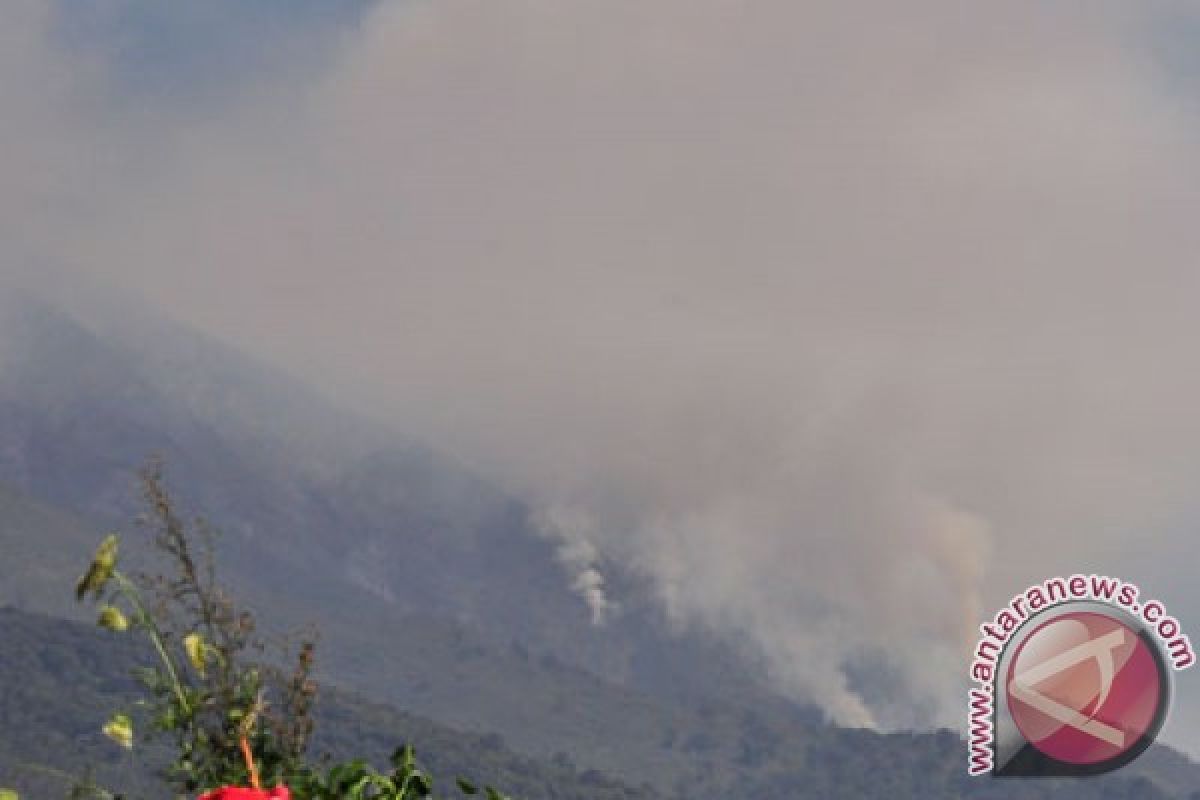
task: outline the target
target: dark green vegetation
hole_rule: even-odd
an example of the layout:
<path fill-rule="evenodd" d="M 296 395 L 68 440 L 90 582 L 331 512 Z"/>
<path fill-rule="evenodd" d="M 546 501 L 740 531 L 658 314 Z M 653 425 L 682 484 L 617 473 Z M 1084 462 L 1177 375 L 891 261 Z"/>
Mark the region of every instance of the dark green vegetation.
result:
<path fill-rule="evenodd" d="M 399 740 L 413 740 L 423 763 L 443 782 L 458 774 L 499 785 L 518 798 L 604 796 L 606 782 L 651 783 L 663 797 L 814 798 L 1156 798 L 1158 790 L 1133 782 L 1141 771 L 1181 798 L 1200 787 L 1196 766 L 1169 751 L 1158 749 L 1112 779 L 1065 785 L 967 781 L 961 741 L 953 734 L 886 735 L 832 728 L 811 707 L 773 692 L 757 665 L 730 642 L 667 628 L 646 588 L 611 564 L 603 566 L 624 613 L 596 629 L 556 563 L 553 545 L 534 534 L 525 506 L 422 447 L 331 407 L 300 385 L 186 332 L 126 315 L 120 325 L 98 330 L 31 302 L 0 321 L 0 604 L 86 621 L 86 629 L 7 612 L 4 625 L 25 625 L 0 634 L 0 786 L 11 774 L 59 787 L 54 770 L 87 755 L 109 775 L 127 768 L 98 730 L 126 681 L 119 643 L 99 639 L 66 590 L 106 529 L 122 529 L 136 554 L 140 550 L 130 520 L 139 508 L 135 472 L 150 451 L 165 455 L 169 483 L 222 530 L 220 569 L 238 598 L 279 631 L 310 623 L 320 629 L 321 684 L 348 687 L 372 702 L 326 690 L 320 697 L 317 751 L 368 755 L 380 765 Z"/>

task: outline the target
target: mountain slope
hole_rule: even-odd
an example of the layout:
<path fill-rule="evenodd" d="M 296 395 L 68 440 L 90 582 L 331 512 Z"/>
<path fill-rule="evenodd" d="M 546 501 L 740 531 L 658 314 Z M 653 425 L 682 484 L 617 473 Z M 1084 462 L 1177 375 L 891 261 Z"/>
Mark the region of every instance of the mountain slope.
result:
<path fill-rule="evenodd" d="M 889 736 L 830 728 L 812 710 L 771 693 L 755 667 L 718 641 L 670 635 L 634 578 L 613 572 L 626 612 L 604 628 L 593 627 L 583 603 L 568 590 L 551 545 L 532 532 L 524 505 L 427 449 L 337 410 L 299 384 L 187 332 L 126 321 L 129 330 L 106 336 L 53 308 L 30 302 L 0 320 L 0 484 L 0 601 L 65 615 L 79 614 L 64 598 L 103 528 L 118 526 L 136 543 L 138 534 L 127 524 L 137 510 L 135 471 L 148 451 L 164 453 L 170 482 L 194 511 L 202 510 L 222 529 L 220 566 L 234 593 L 278 629 L 312 622 L 321 629 L 324 677 L 386 703 L 462 728 L 502 737 L 517 751 L 648 782 L 668 794 L 731 793 L 746 797 L 815 796 L 849 785 L 859 797 L 1051 796 L 1043 794 L 995 794 L 992 785 L 962 779 L 961 743 L 954 735 Z M 1161 765 L 1163 786 L 1186 786 L 1196 768 L 1179 760 Z"/>
<path fill-rule="evenodd" d="M 585 603 L 570 590 L 553 545 L 535 532 L 525 505 L 426 447 L 339 409 L 305 385 L 192 332 L 126 307 L 88 325 L 34 297 L 0 297 L 0 480 L 33 497 L 86 516 L 91 524 L 125 527 L 138 511 L 135 470 L 151 452 L 164 455 L 170 481 L 193 511 L 202 512 L 222 530 L 223 571 L 242 595 L 273 579 L 278 587 L 307 586 L 290 604 L 302 618 L 320 597 L 320 614 L 417 614 L 450 618 L 493 646 L 506 648 L 514 641 L 532 653 L 551 652 L 560 660 L 673 703 L 716 694 L 770 706 L 789 703 L 769 690 L 761 670 L 718 641 L 669 630 L 648 588 L 610 563 L 602 565 L 624 611 L 604 627 L 593 626 Z"/>
<path fill-rule="evenodd" d="M 132 667 L 146 658 L 142 643 L 131 637 L 108 636 L 93 628 L 9 609 L 0 609 L 0 640 L 6 643 L 0 658 L 0 710 L 5 723 L 0 729 L 0 785 L 14 785 L 32 797 L 46 797 L 49 790 L 60 794 L 66 783 L 88 766 L 95 766 L 97 778 L 111 787 L 129 788 L 153 797 L 157 784 L 150 769 L 136 766 L 100 734 L 99 726 L 114 710 L 129 709 L 137 693 L 129 674 Z M 422 762 L 446 787 L 456 774 L 500 785 L 526 799 L 572 797 L 600 800 L 651 800 L 652 792 L 627 786 L 598 774 L 580 773 L 567 763 L 534 760 L 513 753 L 497 738 L 461 732 L 333 689 L 324 690 L 316 708 L 322 732 L 313 749 L 339 760 L 363 754 L 381 766 L 398 743 L 411 742 L 419 746 Z M 150 763 L 161 763 L 162 753 L 151 749 Z"/>
<path fill-rule="evenodd" d="M 0 785 L 14 785 L 39 798 L 61 790 L 71 776 L 92 765 L 101 781 L 153 794 L 155 783 L 148 771 L 136 769 L 98 731 L 100 723 L 115 709 L 128 708 L 134 693 L 128 670 L 147 655 L 137 638 L 107 634 L 92 627 L 10 609 L 0 609 L 0 696 Z M 865 799 L 977 797 L 1018 800 L 1076 800 L 1100 798 L 1151 800 L 1172 797 L 1143 776 L 1121 774 L 1087 781 L 991 781 L 965 778 L 961 773 L 962 743 L 950 734 L 883 735 L 822 726 L 802 747 L 776 740 L 768 729 L 760 728 L 745 742 L 747 759 L 767 758 L 770 768 L 749 772 L 723 789 L 704 781 L 678 789 L 677 797 L 713 796 Z M 568 758 L 532 759 L 513 754 L 499 737 L 464 733 L 327 686 L 316 708 L 319 734 L 313 750 L 340 758 L 359 753 L 381 764 L 397 742 L 415 742 L 424 763 L 445 786 L 454 774 L 499 783 L 521 798 L 652 799 L 656 793 L 647 787 L 638 789 L 594 771 L 579 771 Z M 693 740 L 691 747 L 709 749 L 711 744 Z M 724 735 L 718 720 L 711 736 Z M 793 752 L 771 754 L 782 745 Z M 163 754 L 150 751 L 151 762 Z"/>

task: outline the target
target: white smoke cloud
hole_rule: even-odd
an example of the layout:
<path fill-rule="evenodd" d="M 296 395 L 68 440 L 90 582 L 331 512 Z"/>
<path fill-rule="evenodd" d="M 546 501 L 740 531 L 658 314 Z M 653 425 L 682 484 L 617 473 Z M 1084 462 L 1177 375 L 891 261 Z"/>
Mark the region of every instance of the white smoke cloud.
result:
<path fill-rule="evenodd" d="M 1155 61 L 1154 24 L 1163 14 L 1190 14 L 1181 4 L 1013 2 L 984 7 L 929 0 L 864 9 L 837 2 L 445 0 L 383 4 L 318 81 L 256 87 L 213 118 L 115 118 L 64 88 L 49 107 L 33 74 L 75 82 L 78 65 L 51 45 L 16 51 L 0 90 L 22 126 L 5 138 L 4 169 L 22 177 L 0 192 L 27 249 L 136 290 L 181 317 L 306 373 L 338 395 L 478 465 L 541 505 L 573 585 L 602 621 L 613 605 L 597 565 L 611 558 L 648 575 L 675 622 L 753 636 L 780 685 L 853 724 L 957 723 L 967 638 L 982 610 L 1046 574 L 1095 569 L 1119 574 L 1135 553 L 1186 553 L 1186 539 L 1167 535 L 1197 514 L 1193 487 L 1200 472 L 1199 380 L 1188 367 L 1197 330 L 1197 123 Z M 846 663 L 864 651 L 885 653 L 912 696 L 869 701 L 847 676 Z M 22 165 L 78 161 L 101 145 L 112 151 L 61 173 Z M 77 132 L 99 119 L 102 145 Z"/>
<path fill-rule="evenodd" d="M 605 579 L 599 568 L 601 556 L 588 537 L 595 537 L 594 523 L 586 512 L 568 507 L 559 506 L 540 509 L 533 520 L 540 533 L 559 543 L 555 555 L 569 575 L 571 588 L 586 602 L 594 625 L 603 625 L 617 607 L 606 592 Z"/>

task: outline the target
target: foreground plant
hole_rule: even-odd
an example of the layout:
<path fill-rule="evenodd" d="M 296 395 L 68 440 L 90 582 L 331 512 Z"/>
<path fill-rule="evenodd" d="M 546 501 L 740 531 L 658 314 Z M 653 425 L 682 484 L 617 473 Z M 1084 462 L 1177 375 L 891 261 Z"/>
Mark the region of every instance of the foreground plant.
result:
<path fill-rule="evenodd" d="M 89 599 L 97 605 L 97 625 L 117 634 L 142 633 L 151 645 L 154 660 L 134 673 L 146 695 L 137 703 L 142 712 L 132 717 L 128 709 L 115 713 L 102 728 L 105 735 L 122 748 L 134 750 L 136 735 L 135 718 L 146 722 L 143 740 L 169 740 L 175 756 L 162 775 L 173 792 L 189 796 L 201 791 L 200 800 L 414 800 L 433 796 L 433 780 L 417 766 L 411 746 L 396 749 L 389 772 L 379 772 L 360 759 L 333 766 L 321 773 L 304 760 L 314 726 L 311 712 L 317 689 L 312 677 L 315 647 L 311 637 L 301 640 L 290 673 L 248 657 L 248 653 L 267 651 L 266 643 L 256 637 L 253 616 L 237 607 L 215 581 L 213 534 L 201 520 L 187 526 L 178 515 L 155 462 L 142 472 L 143 495 L 150 510 L 144 521 L 152 530 L 157 551 L 167 556 L 173 568 L 171 575 L 128 575 L 119 568 L 120 538 L 114 533 L 104 538 L 76 587 L 76 600 Z M 72 797 L 117 800 L 124 797 L 89 782 L 78 784 Z M 478 793 L 473 784 L 459 779 L 457 789 L 466 796 Z M 508 800 L 500 792 L 486 786 L 487 800 Z M 202 546 L 198 554 L 192 547 L 198 538 Z M 15 799 L 0 790 L 0 800 Z"/>

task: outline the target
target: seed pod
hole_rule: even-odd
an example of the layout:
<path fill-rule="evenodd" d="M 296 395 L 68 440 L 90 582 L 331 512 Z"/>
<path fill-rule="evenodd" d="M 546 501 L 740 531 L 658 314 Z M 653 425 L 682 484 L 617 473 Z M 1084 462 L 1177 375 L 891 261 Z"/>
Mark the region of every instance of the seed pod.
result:
<path fill-rule="evenodd" d="M 100 545 L 88 569 L 79 580 L 76 587 L 76 595 L 77 601 L 81 601 L 89 591 L 98 598 L 110 579 L 116 566 L 119 543 L 118 537 L 115 533 L 107 536 Z"/>

